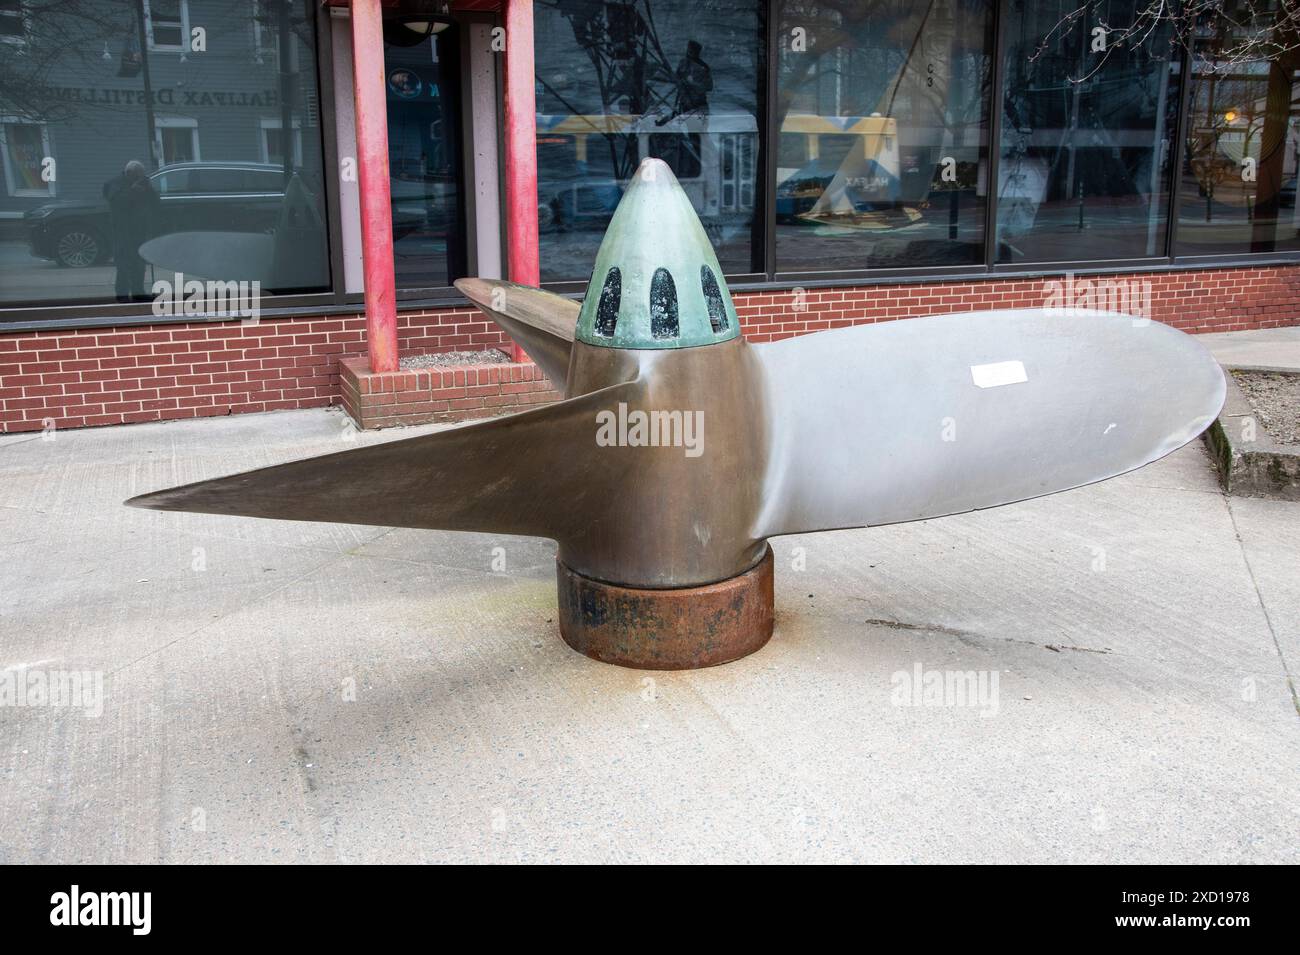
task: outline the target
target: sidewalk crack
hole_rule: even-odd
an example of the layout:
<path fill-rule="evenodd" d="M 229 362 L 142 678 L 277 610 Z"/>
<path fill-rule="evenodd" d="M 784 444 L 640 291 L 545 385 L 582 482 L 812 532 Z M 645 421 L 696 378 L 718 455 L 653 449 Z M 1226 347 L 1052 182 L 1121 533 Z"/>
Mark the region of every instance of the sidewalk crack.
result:
<path fill-rule="evenodd" d="M 1268 608 L 1261 591 L 1239 530 L 1230 498 L 1225 492 L 1223 498 L 1246 570 L 1283 670 L 1295 710 L 1300 716 L 1300 696 L 1297 692 L 1296 681 L 1290 670 Z"/>

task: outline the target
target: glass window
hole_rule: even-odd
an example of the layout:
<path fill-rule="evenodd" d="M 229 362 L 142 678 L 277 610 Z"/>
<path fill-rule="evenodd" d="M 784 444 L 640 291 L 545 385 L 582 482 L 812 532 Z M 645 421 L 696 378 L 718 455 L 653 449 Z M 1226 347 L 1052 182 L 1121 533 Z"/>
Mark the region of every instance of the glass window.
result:
<path fill-rule="evenodd" d="M 1297 78 L 1300 56 L 1293 51 L 1267 59 L 1242 59 L 1229 52 L 1237 39 L 1222 19 L 1197 33 L 1178 209 L 1177 255 L 1189 255 L 1284 251 L 1300 249 L 1300 220 L 1297 216 L 1296 189 L 1300 132 L 1300 88 Z"/>
<path fill-rule="evenodd" d="M 701 151 L 701 136 L 697 133 L 654 133 L 649 136 L 649 156 L 663 160 L 670 167 L 678 179 L 699 179 L 702 170 Z"/>
<path fill-rule="evenodd" d="M 670 165 L 691 200 L 727 272 L 740 273 L 762 270 L 762 219 L 755 212 L 764 64 L 763 4 L 749 0 L 558 0 L 534 6 L 537 96 L 540 254 L 543 281 L 582 280 L 589 276 L 600 240 L 626 185 L 643 156 L 659 157 Z"/>
<path fill-rule="evenodd" d="M 192 162 L 199 158 L 199 129 L 196 121 L 156 119 L 157 136 L 156 149 L 163 165 L 187 162 Z"/>
<path fill-rule="evenodd" d="M 992 13 L 991 0 L 886 0 L 868 5 L 825 5 L 797 0 L 782 0 L 780 6 L 777 117 L 780 140 L 775 204 L 778 271 L 839 270 L 976 264 L 983 261 Z"/>
<path fill-rule="evenodd" d="M 276 171 L 252 166 L 226 166 L 206 165 L 193 170 L 191 181 L 194 185 L 193 191 L 207 193 L 252 194 L 279 193 L 283 187 L 282 179 Z"/>
<path fill-rule="evenodd" d="M 1074 0 L 1008 0 L 1005 9 L 1005 83 L 998 179 L 997 262 L 1056 262 L 1165 256 L 1171 166 L 1179 92 L 1179 62 L 1167 20 L 1154 23 L 1138 42 L 1108 46 L 1102 26 L 1123 27 L 1135 22 L 1145 0 L 1117 0 L 1081 5 Z M 1066 19 L 1079 9 L 1085 12 L 1070 21 Z"/>
<path fill-rule="evenodd" d="M 29 17 L 24 55 L 8 55 L 0 44 L 0 134 L 6 188 L 0 191 L 0 306 L 156 302 L 155 280 L 172 280 L 176 272 L 205 282 L 258 282 L 260 294 L 326 290 L 330 287 L 320 133 L 318 122 L 314 31 L 317 5 L 304 0 L 272 4 L 243 0 L 203 4 L 209 49 L 181 56 L 158 47 L 180 42 L 181 33 L 159 34 L 189 14 L 189 4 L 164 0 L 97 0 L 43 5 L 40 17 Z M 249 21 L 260 10 L 262 34 L 297 50 L 294 70 L 281 74 L 275 61 L 259 60 Z M 287 157 L 277 148 L 274 163 L 265 162 L 267 128 L 301 130 L 302 146 Z"/>
<path fill-rule="evenodd" d="M 462 181 L 461 96 L 458 27 L 449 24 L 430 34 L 434 24 L 425 17 L 414 31 L 398 18 L 385 22 L 385 66 L 387 81 L 387 114 L 395 277 L 398 288 L 444 287 L 467 273 Z"/>
<path fill-rule="evenodd" d="M 147 16 L 147 34 L 152 48 L 158 50 L 181 50 L 188 39 L 186 21 L 188 10 L 187 0 L 146 0 Z"/>
<path fill-rule="evenodd" d="M 263 121 L 263 160 L 272 165 L 282 165 L 285 157 L 285 136 L 277 121 Z M 290 132 L 289 142 L 292 153 L 291 158 L 294 163 L 300 164 L 302 155 L 302 141 L 301 130 L 295 126 Z"/>
<path fill-rule="evenodd" d="M 172 195 L 186 193 L 194 193 L 200 191 L 197 184 L 197 172 L 188 166 L 160 171 L 152 176 L 151 180 L 160 195 Z"/>
<path fill-rule="evenodd" d="M 23 0 L 0 0 L 0 40 L 16 41 L 21 42 L 25 35 Z"/>

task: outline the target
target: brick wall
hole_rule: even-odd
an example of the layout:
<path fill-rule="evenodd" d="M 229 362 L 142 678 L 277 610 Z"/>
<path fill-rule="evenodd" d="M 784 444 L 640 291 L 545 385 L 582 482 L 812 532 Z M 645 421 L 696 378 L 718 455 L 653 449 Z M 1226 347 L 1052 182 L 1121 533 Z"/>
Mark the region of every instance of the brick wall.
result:
<path fill-rule="evenodd" d="M 340 360 L 340 392 L 342 404 L 352 419 L 365 429 L 432 422 L 453 422 L 523 411 L 534 406 L 555 401 L 560 397 L 538 367 L 531 363 L 498 363 L 423 369 L 377 374 L 369 372 L 368 360 L 362 355 Z"/>
<path fill-rule="evenodd" d="M 340 403 L 339 359 L 365 353 L 364 319 L 360 316 L 320 318 L 306 317 L 266 319 L 256 323 L 226 322 L 148 326 L 0 335 L 0 432 L 39 430 L 50 421 L 59 428 L 164 420 L 322 406 Z M 402 354 L 481 349 L 504 344 L 507 338 L 475 308 L 465 306 L 446 310 L 405 313 L 399 316 L 399 344 Z"/>
<path fill-rule="evenodd" d="M 1232 331 L 1300 324 L 1300 266 L 1281 266 L 1075 277 L 1073 287 L 1064 285 L 1061 276 L 1034 279 L 970 280 L 925 284 L 806 290 L 798 300 L 790 291 L 736 295 L 736 304 L 747 338 L 758 343 L 836 327 L 932 314 L 994 309 L 1043 307 L 1053 290 L 1047 286 L 1054 281 L 1059 291 L 1072 287 L 1076 298 L 1089 294 L 1083 282 L 1150 282 L 1150 318 L 1191 333 Z"/>
<path fill-rule="evenodd" d="M 76 427 L 324 406 L 341 402 L 340 358 L 364 353 L 364 321 L 359 317 L 306 317 L 246 323 L 232 322 L 0 334 L 0 432 L 39 430 L 51 421 L 58 427 Z M 1050 279 L 964 280 L 952 282 L 737 294 L 736 303 L 747 338 L 766 341 L 829 328 L 928 314 L 1044 305 Z M 1300 324 L 1300 266 L 1273 266 L 1102 276 L 1150 283 L 1151 317 L 1189 332 L 1226 331 Z M 504 335 L 476 310 L 468 306 L 399 315 L 401 354 L 488 348 L 505 343 Z M 516 410 L 514 400 L 497 400 L 484 414 Z M 519 402 L 536 402 L 539 387 L 531 385 Z"/>

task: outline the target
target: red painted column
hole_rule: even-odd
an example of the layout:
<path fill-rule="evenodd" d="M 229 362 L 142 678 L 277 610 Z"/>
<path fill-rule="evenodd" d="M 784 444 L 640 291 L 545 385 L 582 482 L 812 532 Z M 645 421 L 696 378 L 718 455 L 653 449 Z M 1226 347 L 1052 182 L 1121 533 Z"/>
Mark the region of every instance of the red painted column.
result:
<path fill-rule="evenodd" d="M 374 372 L 395 371 L 399 368 L 396 323 L 394 263 L 391 212 L 386 93 L 381 7 L 381 0 L 353 0 L 351 8 L 354 96 L 367 336 L 370 369 Z"/>
<path fill-rule="evenodd" d="M 505 0 L 505 90 L 504 94 L 506 223 L 508 239 L 508 278 L 514 282 L 534 287 L 540 283 L 537 186 L 533 8 L 532 0 Z M 517 344 L 512 343 L 512 358 L 516 361 L 524 360 L 524 353 Z"/>

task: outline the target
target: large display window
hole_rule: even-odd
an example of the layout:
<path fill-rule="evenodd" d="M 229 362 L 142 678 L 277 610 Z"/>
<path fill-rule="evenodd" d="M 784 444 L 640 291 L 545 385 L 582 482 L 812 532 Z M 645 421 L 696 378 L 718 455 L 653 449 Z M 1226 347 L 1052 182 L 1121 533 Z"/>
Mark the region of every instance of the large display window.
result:
<path fill-rule="evenodd" d="M 540 0 L 534 5 L 537 89 L 538 193 L 542 280 L 547 281 L 587 280 L 603 233 L 632 174 L 643 157 L 660 157 L 670 166 L 689 195 L 726 271 L 734 273 L 762 272 L 761 161 L 762 96 L 765 84 L 765 5 L 748 0 Z"/>
<path fill-rule="evenodd" d="M 981 264 L 984 258 L 993 4 L 979 0 L 935 0 L 923 4 L 902 0 L 857 4 L 830 4 L 785 0 L 780 5 L 776 116 L 779 141 L 774 210 L 777 270 L 781 272 L 905 268 Z"/>
<path fill-rule="evenodd" d="M 1300 220 L 1297 216 L 1296 189 L 1300 135 L 1299 81 L 1300 51 L 1279 49 L 1270 56 L 1240 57 L 1231 54 L 1235 38 L 1227 23 L 1207 24 L 1197 37 L 1185 128 L 1178 212 L 1177 254 L 1188 256 L 1283 252 L 1300 250 Z M 1285 46 L 1287 37 L 1278 37 L 1278 47 Z"/>
<path fill-rule="evenodd" d="M 315 49 L 316 11 L 308 0 L 70 0 L 13 17 L 0 51 L 0 306 L 156 302 L 158 280 L 242 283 L 244 297 L 329 290 L 331 284 Z"/>
<path fill-rule="evenodd" d="M 1088 261 L 1166 256 L 1171 169 L 1179 96 L 1179 49 L 1170 42 L 1172 26 L 1157 22 L 1140 42 L 1119 42 L 1107 29 L 1133 23 L 1146 0 L 1109 0 L 1104 4 L 1079 5 L 1068 0 L 1007 0 L 1003 20 L 1005 47 L 997 206 L 997 263 Z"/>

